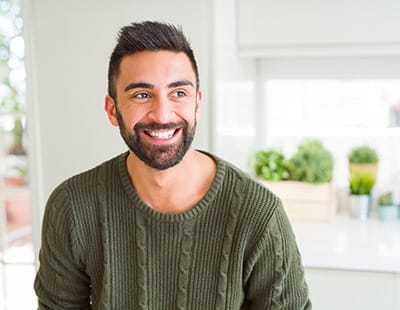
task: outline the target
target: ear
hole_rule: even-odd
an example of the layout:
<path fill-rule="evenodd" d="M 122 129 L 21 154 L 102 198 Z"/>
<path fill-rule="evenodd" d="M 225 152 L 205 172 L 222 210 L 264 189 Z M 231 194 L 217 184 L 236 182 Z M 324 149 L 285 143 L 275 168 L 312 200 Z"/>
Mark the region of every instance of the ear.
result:
<path fill-rule="evenodd" d="M 200 115 L 200 110 L 199 112 L 200 106 L 200 105 L 202 98 L 202 91 L 199 89 L 197 93 L 196 99 L 195 112 L 196 122 L 199 119 Z"/>
<path fill-rule="evenodd" d="M 117 117 L 117 113 L 116 108 L 117 110 L 116 104 L 114 100 L 111 96 L 107 95 L 106 95 L 105 99 L 105 103 L 104 108 L 107 114 L 108 118 L 110 122 L 113 126 L 119 126 Z"/>

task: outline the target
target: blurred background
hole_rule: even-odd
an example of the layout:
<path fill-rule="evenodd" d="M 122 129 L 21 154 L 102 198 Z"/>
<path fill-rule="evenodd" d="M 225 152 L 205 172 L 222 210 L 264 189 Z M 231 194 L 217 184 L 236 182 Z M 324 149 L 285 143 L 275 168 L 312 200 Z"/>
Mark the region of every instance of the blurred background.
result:
<path fill-rule="evenodd" d="M 43 0 L 0 0 L 0 309 L 36 309 L 33 282 L 40 243 L 40 226 L 45 203 L 51 191 L 65 178 L 89 168 L 125 150 L 117 129 L 110 126 L 103 110 L 108 60 L 119 28 L 133 21 L 158 20 L 181 25 L 191 42 L 198 60 L 203 98 L 195 147 L 213 152 L 238 166 L 281 196 L 298 240 L 315 309 L 400 309 L 400 123 L 400 2 L 396 0 L 367 0 L 351 2 L 320 0 L 293 1 L 252 0 L 148 1 L 122 0 L 53 1 Z"/>

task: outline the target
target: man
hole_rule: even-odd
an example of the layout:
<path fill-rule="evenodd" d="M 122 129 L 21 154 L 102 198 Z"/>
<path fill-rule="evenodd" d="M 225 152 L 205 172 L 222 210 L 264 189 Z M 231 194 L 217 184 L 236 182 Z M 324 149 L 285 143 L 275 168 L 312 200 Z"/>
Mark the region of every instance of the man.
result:
<path fill-rule="evenodd" d="M 108 92 L 105 101 L 105 110 L 112 125 L 117 126 L 130 151 L 69 179 L 56 188 L 48 200 L 43 223 L 40 267 L 34 284 L 41 309 L 284 309 L 311 309 L 301 261 L 292 230 L 278 198 L 236 168 L 216 156 L 191 148 L 202 94 L 199 88 L 199 74 L 193 53 L 183 33 L 172 25 L 154 22 L 132 23 L 122 29 L 109 63 Z"/>

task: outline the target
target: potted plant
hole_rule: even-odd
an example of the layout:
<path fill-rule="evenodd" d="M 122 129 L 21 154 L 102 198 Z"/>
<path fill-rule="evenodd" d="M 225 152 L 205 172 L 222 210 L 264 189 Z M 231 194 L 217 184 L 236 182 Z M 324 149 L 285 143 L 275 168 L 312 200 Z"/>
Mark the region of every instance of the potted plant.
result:
<path fill-rule="evenodd" d="M 4 180 L 5 184 L 10 185 L 25 185 L 27 182 L 28 165 L 27 162 L 27 153 L 23 143 L 24 128 L 20 117 L 16 116 L 14 120 L 14 126 L 10 133 L 11 135 L 11 142 L 4 159 L 5 168 L 4 175 Z"/>
<path fill-rule="evenodd" d="M 377 208 L 378 214 L 378 218 L 383 221 L 389 221 L 397 218 L 397 206 L 394 202 L 393 200 L 392 193 L 391 192 L 387 192 L 382 194 L 378 197 L 378 203 Z"/>
<path fill-rule="evenodd" d="M 23 144 L 24 127 L 23 126 L 22 120 L 18 115 L 14 120 L 14 126 L 11 132 L 12 136 L 12 142 L 8 150 L 8 154 L 20 156 L 26 156 L 27 154 L 26 150 Z"/>
<path fill-rule="evenodd" d="M 362 219 L 367 219 L 369 215 L 370 209 L 371 201 L 370 195 L 373 187 L 375 183 L 375 178 L 373 174 L 367 171 L 368 172 L 361 172 L 353 173 L 350 177 L 350 188 L 349 205 L 349 209 L 350 213 L 353 218 Z"/>
<path fill-rule="evenodd" d="M 296 153 L 289 159 L 286 160 L 282 154 L 278 152 L 268 152 L 256 154 L 256 165 L 254 165 L 255 172 L 263 184 L 280 197 L 282 201 L 289 218 L 297 220 L 331 220 L 336 212 L 336 196 L 335 189 L 332 182 L 333 164 L 332 154 L 326 149 L 320 141 L 316 140 L 307 140 L 303 143 L 298 145 Z"/>
<path fill-rule="evenodd" d="M 290 177 L 291 180 L 318 184 L 319 183 L 326 183 L 331 181 L 333 172 L 333 159 L 331 154 L 323 145 L 320 141 L 311 139 L 299 145 L 295 154 L 291 158 L 288 165 Z"/>
<path fill-rule="evenodd" d="M 377 166 L 379 158 L 375 149 L 367 145 L 361 145 L 351 149 L 348 155 L 349 169 L 350 174 L 368 172 L 372 174 L 375 179 L 377 174 Z"/>
<path fill-rule="evenodd" d="M 289 176 L 287 160 L 281 151 L 276 150 L 270 149 L 272 150 L 261 150 L 256 152 L 254 160 L 254 169 L 256 176 L 265 180 L 270 181 L 278 181 L 287 180 Z"/>

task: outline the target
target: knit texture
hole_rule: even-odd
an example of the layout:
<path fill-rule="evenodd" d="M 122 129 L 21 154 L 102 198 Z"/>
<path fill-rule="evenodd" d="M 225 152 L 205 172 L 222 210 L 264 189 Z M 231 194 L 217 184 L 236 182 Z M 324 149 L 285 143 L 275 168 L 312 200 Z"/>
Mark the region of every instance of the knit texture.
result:
<path fill-rule="evenodd" d="M 196 206 L 182 214 L 168 214 L 157 212 L 146 205 L 136 193 L 128 175 L 126 165 L 126 152 L 93 169 L 68 179 L 56 188 L 48 200 L 42 225 L 42 243 L 40 253 L 40 267 L 35 280 L 35 288 L 39 302 L 39 309 L 145 309 L 149 310 L 188 309 L 210 310 L 221 309 L 311 309 L 300 256 L 291 227 L 279 199 L 267 189 L 230 164 L 214 156 L 217 166 L 216 176 L 208 192 Z"/>

